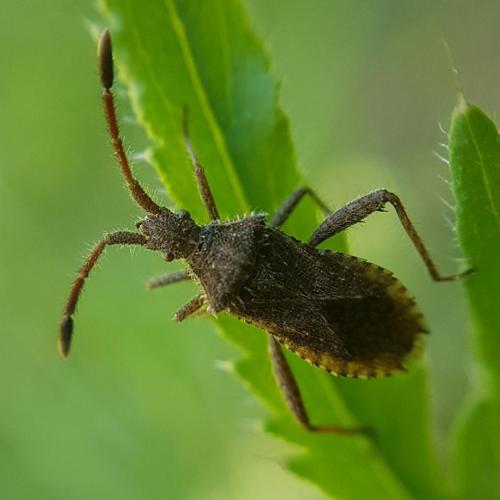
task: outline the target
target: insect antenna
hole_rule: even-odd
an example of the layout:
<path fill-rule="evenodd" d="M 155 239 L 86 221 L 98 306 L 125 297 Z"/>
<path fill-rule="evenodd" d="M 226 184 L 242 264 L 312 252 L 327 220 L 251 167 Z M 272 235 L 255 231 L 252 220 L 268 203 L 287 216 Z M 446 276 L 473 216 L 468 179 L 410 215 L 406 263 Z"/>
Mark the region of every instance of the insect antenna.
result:
<path fill-rule="evenodd" d="M 146 245 L 147 241 L 143 235 L 135 233 L 121 231 L 106 235 L 94 248 L 81 267 L 73 284 L 65 307 L 62 321 L 60 325 L 58 344 L 60 354 L 64 357 L 68 356 L 70 348 L 73 330 L 73 316 L 85 282 L 93 268 L 102 254 L 106 246 L 113 245 L 138 245 L 142 246 Z"/>
<path fill-rule="evenodd" d="M 120 137 L 113 95 L 111 91 L 114 77 L 111 38 L 109 32 L 105 30 L 99 43 L 99 66 L 101 83 L 103 88 L 102 95 L 106 119 L 115 152 L 118 158 L 120 167 L 128 185 L 131 194 L 134 199 L 143 209 L 152 214 L 159 214 L 162 209 L 150 197 L 134 177 L 124 150 L 122 141 Z M 84 285 L 91 271 L 108 245 L 137 245 L 144 246 L 148 243 L 144 235 L 136 233 L 119 231 L 105 236 L 94 248 L 81 267 L 70 291 L 60 326 L 58 341 L 59 350 L 62 356 L 66 357 L 69 353 L 73 330 L 73 316 Z"/>
<path fill-rule="evenodd" d="M 145 210 L 149 213 L 156 214 L 160 213 L 161 207 L 154 202 L 134 177 L 124 150 L 122 141 L 120 137 L 113 96 L 111 89 L 113 84 L 114 76 L 111 37 L 109 31 L 106 30 L 101 37 L 99 44 L 99 63 L 100 77 L 103 89 L 102 95 L 108 129 L 110 134 L 115 152 L 118 158 L 121 170 L 129 187 L 132 196 L 137 203 Z"/>

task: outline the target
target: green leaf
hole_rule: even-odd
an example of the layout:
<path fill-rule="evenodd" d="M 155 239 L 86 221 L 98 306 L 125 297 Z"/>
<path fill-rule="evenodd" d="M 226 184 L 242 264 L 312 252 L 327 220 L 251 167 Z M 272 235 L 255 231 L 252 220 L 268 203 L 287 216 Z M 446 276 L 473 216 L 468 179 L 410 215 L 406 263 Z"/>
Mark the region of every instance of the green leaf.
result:
<path fill-rule="evenodd" d="M 190 129 L 193 143 L 204 166 L 222 215 L 229 218 L 255 209 L 272 213 L 295 188 L 304 183 L 298 172 L 288 123 L 278 104 L 278 88 L 271 75 L 266 55 L 237 0 L 191 1 L 172 0 L 140 2 L 132 0 L 103 0 L 101 6 L 113 37 L 116 61 L 138 119 L 147 132 L 152 144 L 150 159 L 165 183 L 169 194 L 178 206 L 189 210 L 199 222 L 207 221 L 196 190 L 191 166 L 181 138 L 181 109 L 186 104 L 190 111 Z M 364 437 L 345 437 L 307 434 L 293 421 L 276 387 L 267 357 L 266 334 L 222 314 L 217 322 L 224 335 L 242 350 L 244 356 L 236 362 L 235 370 L 272 413 L 265 427 L 276 435 L 298 445 L 302 451 L 288 460 L 288 466 L 299 475 L 313 482 L 330 495 L 345 498 L 397 499 L 406 498 L 436 498 L 442 496 L 439 472 L 430 443 L 425 369 L 419 368 L 404 376 L 375 381 L 339 380 L 291 355 L 287 356 L 297 377 L 313 422 L 352 426 L 371 425 L 378 435 L 375 443 Z M 284 228 L 298 238 L 306 238 L 318 222 L 311 201 L 305 200 Z M 336 247 L 346 247 L 341 237 Z"/>
<path fill-rule="evenodd" d="M 465 498 L 493 498 L 500 490 L 500 383 L 500 319 L 498 297 L 500 278 L 499 258 L 500 254 L 500 138 L 496 126 L 482 111 L 460 99 L 453 116 L 450 137 L 450 160 L 456 204 L 457 230 L 467 267 L 474 269 L 475 273 L 463 281 L 473 318 L 473 341 L 476 358 L 476 374 L 470 397 L 461 413 L 455 436 L 455 482 L 460 495 Z"/>

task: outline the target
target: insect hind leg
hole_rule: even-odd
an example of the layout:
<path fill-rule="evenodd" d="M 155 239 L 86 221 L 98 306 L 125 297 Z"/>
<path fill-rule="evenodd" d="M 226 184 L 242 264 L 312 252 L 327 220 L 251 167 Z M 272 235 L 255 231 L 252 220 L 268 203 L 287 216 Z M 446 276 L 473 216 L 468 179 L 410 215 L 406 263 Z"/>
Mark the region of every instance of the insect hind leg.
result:
<path fill-rule="evenodd" d="M 370 434 L 371 430 L 366 427 L 351 427 L 320 425 L 312 425 L 306 411 L 302 397 L 296 380 L 277 340 L 271 335 L 269 335 L 269 352 L 277 381 L 287 405 L 295 418 L 302 427 L 309 432 L 320 433 L 327 433 L 344 435 L 363 434 Z"/>
<path fill-rule="evenodd" d="M 328 216 L 324 221 L 315 231 L 309 240 L 308 244 L 314 247 L 333 236 L 353 225 L 360 222 L 369 215 L 377 211 L 384 211 L 384 206 L 388 203 L 392 204 L 402 225 L 425 264 L 433 280 L 440 282 L 457 280 L 471 273 L 472 270 L 468 270 L 462 273 L 447 275 L 442 275 L 438 270 L 423 242 L 410 219 L 399 197 L 393 193 L 385 189 L 381 189 L 363 196 L 352 201 Z"/>

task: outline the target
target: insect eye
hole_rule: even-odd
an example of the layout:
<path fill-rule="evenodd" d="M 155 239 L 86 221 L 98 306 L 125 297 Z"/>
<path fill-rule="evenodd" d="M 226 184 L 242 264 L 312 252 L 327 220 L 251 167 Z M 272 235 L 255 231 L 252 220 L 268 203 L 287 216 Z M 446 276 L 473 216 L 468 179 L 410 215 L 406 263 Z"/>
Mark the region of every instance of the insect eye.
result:
<path fill-rule="evenodd" d="M 173 260 L 174 259 L 174 255 L 171 253 L 166 253 L 162 255 L 164 256 L 163 257 L 166 262 L 169 262 Z"/>
<path fill-rule="evenodd" d="M 138 229 L 140 229 L 143 223 L 142 219 L 141 221 L 136 222 L 135 227 Z"/>

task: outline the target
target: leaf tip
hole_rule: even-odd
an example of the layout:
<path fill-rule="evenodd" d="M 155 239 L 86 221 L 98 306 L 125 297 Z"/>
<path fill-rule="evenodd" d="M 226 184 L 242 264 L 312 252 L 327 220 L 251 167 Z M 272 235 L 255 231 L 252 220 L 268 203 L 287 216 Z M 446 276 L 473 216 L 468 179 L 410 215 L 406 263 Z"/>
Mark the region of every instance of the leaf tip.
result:
<path fill-rule="evenodd" d="M 457 107 L 463 111 L 465 111 L 469 106 L 469 105 L 463 93 L 461 91 L 457 93 Z"/>
<path fill-rule="evenodd" d="M 464 115 L 465 114 L 473 107 L 466 99 L 463 93 L 458 91 L 457 96 L 457 103 L 453 112 L 452 119 L 452 121 L 459 117 L 460 115 Z"/>

